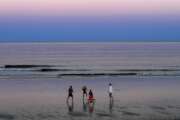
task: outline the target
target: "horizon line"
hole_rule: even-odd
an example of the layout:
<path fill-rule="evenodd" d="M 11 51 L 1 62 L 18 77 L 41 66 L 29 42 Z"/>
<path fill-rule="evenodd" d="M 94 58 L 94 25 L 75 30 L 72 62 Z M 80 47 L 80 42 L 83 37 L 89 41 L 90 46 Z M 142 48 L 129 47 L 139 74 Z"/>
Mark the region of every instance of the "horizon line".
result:
<path fill-rule="evenodd" d="M 27 44 L 26 43 L 28 44 L 29 43 L 43 43 L 41 44 L 46 43 L 44 44 L 49 43 L 180 43 L 180 41 L 0 41 L 0 43 L 5 43 L 3 44 L 10 43 L 11 44 L 16 43 L 14 44 L 18 43 L 16 44 L 21 43 Z"/>

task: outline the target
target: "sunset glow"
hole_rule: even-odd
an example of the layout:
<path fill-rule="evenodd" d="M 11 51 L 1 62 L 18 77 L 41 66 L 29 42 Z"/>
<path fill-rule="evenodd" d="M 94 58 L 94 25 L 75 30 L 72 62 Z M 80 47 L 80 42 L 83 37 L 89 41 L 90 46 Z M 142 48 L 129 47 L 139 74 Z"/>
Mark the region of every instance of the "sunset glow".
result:
<path fill-rule="evenodd" d="M 176 41 L 180 40 L 180 0 L 0 0 L 0 41 L 46 41 L 50 40 L 55 41 L 112 41 L 134 41 L 138 40 L 143 41 L 145 40 L 150 41 L 169 41 L 173 40 Z"/>
<path fill-rule="evenodd" d="M 28 14 L 55 15 L 87 15 L 85 14 L 94 15 L 108 15 L 129 14 L 176 14 L 180 13 L 180 1 L 178 0 L 72 0 L 22 0 L 0 0 L 0 14 L 20 14 L 24 13 Z"/>

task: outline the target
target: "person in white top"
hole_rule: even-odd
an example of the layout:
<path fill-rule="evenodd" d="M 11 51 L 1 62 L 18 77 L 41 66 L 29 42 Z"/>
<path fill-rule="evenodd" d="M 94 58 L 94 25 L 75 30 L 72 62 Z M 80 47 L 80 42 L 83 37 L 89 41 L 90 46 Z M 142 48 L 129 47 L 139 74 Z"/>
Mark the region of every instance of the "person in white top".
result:
<path fill-rule="evenodd" d="M 109 94 L 109 97 L 112 97 L 113 90 L 112 85 L 113 84 L 109 83 L 109 92 L 108 90 Z"/>

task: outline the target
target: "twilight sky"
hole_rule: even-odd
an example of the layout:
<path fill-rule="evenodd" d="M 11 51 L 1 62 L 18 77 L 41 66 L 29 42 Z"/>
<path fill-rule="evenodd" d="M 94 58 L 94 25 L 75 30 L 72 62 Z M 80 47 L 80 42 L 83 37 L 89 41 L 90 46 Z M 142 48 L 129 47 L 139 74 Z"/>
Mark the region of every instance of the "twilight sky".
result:
<path fill-rule="evenodd" d="M 23 41 L 90 41 L 180 41 L 180 0 L 0 0 L 0 41 L 6 42 Z"/>

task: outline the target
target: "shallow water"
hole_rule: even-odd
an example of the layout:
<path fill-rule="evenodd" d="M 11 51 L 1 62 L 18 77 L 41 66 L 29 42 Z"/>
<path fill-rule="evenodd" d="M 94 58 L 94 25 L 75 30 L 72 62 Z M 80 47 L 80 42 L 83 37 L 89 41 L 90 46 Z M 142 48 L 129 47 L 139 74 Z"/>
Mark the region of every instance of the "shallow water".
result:
<path fill-rule="evenodd" d="M 5 117 L 9 116 L 14 117 L 13 119 L 21 120 L 26 119 L 50 119 L 54 120 L 61 119 L 101 119 L 145 119 L 149 120 L 154 119 L 168 119 L 173 120 L 180 117 L 180 93 L 179 95 L 180 87 L 180 77 L 176 77 L 172 76 L 168 77 L 167 76 L 161 77 L 158 76 L 154 77 L 146 77 L 128 76 L 123 77 L 82 77 L 53 79 L 25 80 L 1 80 L 0 83 L 0 107 L 0 117 Z M 82 93 L 81 89 L 83 85 L 86 85 L 93 90 L 96 100 L 93 111 L 88 105 L 84 105 L 82 99 Z M 67 89 L 69 85 L 73 85 L 74 91 L 74 108 L 68 108 L 72 106 L 67 106 L 66 101 L 67 93 Z M 107 91 L 109 82 L 113 82 L 114 94 L 113 92 L 114 103 L 115 104 L 111 105 L 109 99 Z"/>

